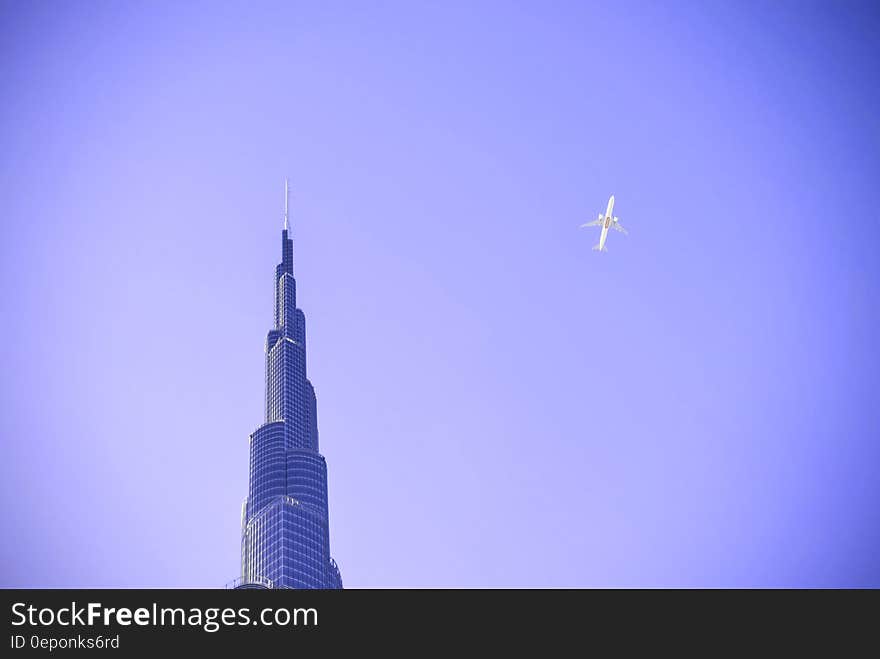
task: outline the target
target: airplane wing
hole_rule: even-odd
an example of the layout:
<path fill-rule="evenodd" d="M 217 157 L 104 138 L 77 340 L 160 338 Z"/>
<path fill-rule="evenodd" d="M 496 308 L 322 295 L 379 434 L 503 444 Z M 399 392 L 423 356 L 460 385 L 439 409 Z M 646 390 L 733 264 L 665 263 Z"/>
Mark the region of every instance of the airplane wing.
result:
<path fill-rule="evenodd" d="M 580 225 L 580 228 L 590 227 L 595 226 L 599 226 L 604 222 L 604 218 L 600 213 L 596 220 Z"/>
<path fill-rule="evenodd" d="M 616 220 L 613 224 L 614 229 L 624 234 L 624 235 L 628 235 L 628 233 L 625 229 L 625 228 L 620 225 Z"/>

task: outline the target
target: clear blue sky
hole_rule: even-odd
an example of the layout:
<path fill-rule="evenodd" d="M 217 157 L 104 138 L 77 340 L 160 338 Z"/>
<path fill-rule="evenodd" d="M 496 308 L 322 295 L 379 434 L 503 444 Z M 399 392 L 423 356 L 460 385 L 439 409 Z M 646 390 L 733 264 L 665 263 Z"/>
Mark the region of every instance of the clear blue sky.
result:
<path fill-rule="evenodd" d="M 877 348 L 880 179 L 880 10 L 871 2 L 144 3 L 0 2 L 0 290 L 1 586 L 219 586 L 239 574 L 239 506 L 246 493 L 248 436 L 263 419 L 264 337 L 272 322 L 272 272 L 279 255 L 284 175 L 291 177 L 299 303 L 307 316 L 309 373 L 317 391 L 321 447 L 329 466 L 331 545 L 347 586 L 880 586 L 880 361 Z M 606 255 L 590 251 L 599 233 L 576 228 L 601 211 L 611 193 L 629 236 L 611 234 Z"/>

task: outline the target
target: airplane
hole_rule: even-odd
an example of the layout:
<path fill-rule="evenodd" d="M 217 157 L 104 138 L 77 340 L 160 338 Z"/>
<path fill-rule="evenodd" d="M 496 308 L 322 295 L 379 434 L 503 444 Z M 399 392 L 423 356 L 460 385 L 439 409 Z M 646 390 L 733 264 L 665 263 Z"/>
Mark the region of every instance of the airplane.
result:
<path fill-rule="evenodd" d="M 606 212 L 604 216 L 600 213 L 596 220 L 580 225 L 581 228 L 596 226 L 602 226 L 599 243 L 592 248 L 594 250 L 607 252 L 605 245 L 609 229 L 612 228 L 628 236 L 628 232 L 619 224 L 618 218 L 612 215 L 614 202 L 614 195 L 611 195 L 608 203 Z"/>

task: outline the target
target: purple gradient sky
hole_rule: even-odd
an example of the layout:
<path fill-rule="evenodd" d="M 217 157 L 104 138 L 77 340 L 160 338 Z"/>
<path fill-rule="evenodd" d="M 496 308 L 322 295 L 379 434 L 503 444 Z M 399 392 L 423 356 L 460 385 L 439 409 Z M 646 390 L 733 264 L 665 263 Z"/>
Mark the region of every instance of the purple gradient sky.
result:
<path fill-rule="evenodd" d="M 0 191 L 3 240 L 0 252 L 0 415 L 3 539 L 0 545 L 0 586 L 220 586 L 239 574 L 239 509 L 247 487 L 247 439 L 263 416 L 263 343 L 272 318 L 272 273 L 280 251 L 283 176 L 292 179 L 298 289 L 308 326 L 310 376 L 317 389 L 321 446 L 329 465 L 332 548 L 347 586 L 880 586 L 880 361 L 877 348 L 880 179 L 880 14 L 875 3 L 398 3 L 34 3 L 0 2 Z M 590 252 L 598 234 L 576 229 L 603 209 L 610 193 L 629 236 L 611 235 L 608 255 Z"/>

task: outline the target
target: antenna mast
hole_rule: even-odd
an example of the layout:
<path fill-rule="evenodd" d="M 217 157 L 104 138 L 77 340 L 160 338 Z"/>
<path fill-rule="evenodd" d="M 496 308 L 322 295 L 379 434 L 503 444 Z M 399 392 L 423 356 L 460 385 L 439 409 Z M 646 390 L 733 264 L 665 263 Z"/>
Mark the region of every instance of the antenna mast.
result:
<path fill-rule="evenodd" d="M 288 217 L 289 209 L 289 185 L 288 180 L 289 179 L 285 178 L 285 195 L 284 218 L 284 230 L 288 230 L 289 226 L 289 221 Z"/>

